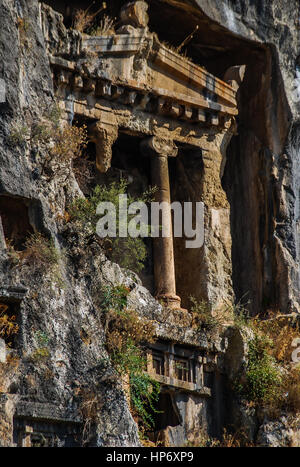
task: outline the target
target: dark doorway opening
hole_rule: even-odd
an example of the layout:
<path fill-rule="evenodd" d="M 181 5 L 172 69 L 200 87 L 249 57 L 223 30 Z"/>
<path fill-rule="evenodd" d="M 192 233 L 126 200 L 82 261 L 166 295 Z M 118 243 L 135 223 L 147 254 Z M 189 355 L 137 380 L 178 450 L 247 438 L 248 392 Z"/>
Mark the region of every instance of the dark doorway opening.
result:
<path fill-rule="evenodd" d="M 149 439 L 157 445 L 164 445 L 165 439 L 165 430 L 169 427 L 175 427 L 181 424 L 181 419 L 175 404 L 172 400 L 172 395 L 167 392 L 161 392 L 159 398 L 157 406 L 157 411 L 154 415 L 154 427 L 152 432 L 148 433 Z"/>
<path fill-rule="evenodd" d="M 16 250 L 20 251 L 24 249 L 26 240 L 31 233 L 35 232 L 31 224 L 29 216 L 29 205 L 30 201 L 22 198 L 13 197 L 5 195 L 0 195 L 0 213 L 3 231 L 6 242 L 10 243 Z"/>

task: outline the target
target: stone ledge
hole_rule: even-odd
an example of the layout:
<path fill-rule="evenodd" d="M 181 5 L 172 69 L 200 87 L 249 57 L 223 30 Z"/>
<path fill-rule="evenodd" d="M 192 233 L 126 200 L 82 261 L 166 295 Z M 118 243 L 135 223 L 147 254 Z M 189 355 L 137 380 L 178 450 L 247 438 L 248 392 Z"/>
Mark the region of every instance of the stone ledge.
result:
<path fill-rule="evenodd" d="M 183 381 L 176 378 L 172 378 L 164 375 L 159 375 L 155 373 L 152 373 L 149 375 L 163 386 L 167 386 L 168 389 L 175 390 L 179 390 L 187 392 L 191 392 L 196 394 L 202 397 L 211 397 L 211 389 L 207 387 L 203 386 L 199 386 L 195 383 Z"/>
<path fill-rule="evenodd" d="M 33 419 L 38 420 L 65 423 L 82 423 L 82 418 L 71 410 L 62 406 L 48 403 L 26 402 L 25 401 L 17 403 L 15 413 L 14 415 L 19 418 Z"/>
<path fill-rule="evenodd" d="M 82 46 L 83 50 L 90 51 L 90 50 L 101 53 L 115 53 L 120 54 L 133 53 L 137 53 L 139 50 L 142 42 L 145 37 L 144 33 L 139 34 L 139 35 L 135 33 L 135 35 L 122 34 L 110 36 L 105 36 L 91 37 L 83 39 Z"/>
<path fill-rule="evenodd" d="M 20 285 L 18 286 L 11 286 L 7 285 L 6 287 L 5 285 L 0 287 L 0 300 L 4 301 L 19 302 L 24 299 L 28 290 L 26 287 Z"/>

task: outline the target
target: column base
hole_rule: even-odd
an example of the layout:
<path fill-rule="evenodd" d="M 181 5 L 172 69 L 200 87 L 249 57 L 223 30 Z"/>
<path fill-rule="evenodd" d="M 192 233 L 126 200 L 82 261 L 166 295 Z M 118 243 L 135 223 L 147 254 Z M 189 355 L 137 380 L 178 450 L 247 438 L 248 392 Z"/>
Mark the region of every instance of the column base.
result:
<path fill-rule="evenodd" d="M 159 300 L 163 301 L 165 306 L 172 309 L 181 309 L 181 299 L 179 296 L 172 294 L 161 294 L 156 297 Z"/>

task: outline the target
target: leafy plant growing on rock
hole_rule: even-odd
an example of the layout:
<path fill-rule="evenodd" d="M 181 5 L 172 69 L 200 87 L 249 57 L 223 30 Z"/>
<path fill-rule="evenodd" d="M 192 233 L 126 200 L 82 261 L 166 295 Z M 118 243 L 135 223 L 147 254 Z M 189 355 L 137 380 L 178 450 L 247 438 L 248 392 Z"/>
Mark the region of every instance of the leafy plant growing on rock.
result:
<path fill-rule="evenodd" d="M 75 159 L 81 157 L 83 149 L 87 146 L 87 130 L 85 125 L 80 127 L 68 125 L 68 124 L 61 127 L 55 123 L 55 115 L 50 123 L 49 121 L 47 126 L 39 125 L 37 126 L 34 133 L 34 138 L 44 143 L 48 144 L 48 153 L 43 162 L 42 169 L 43 174 L 45 171 L 57 173 L 63 170 L 66 179 L 67 179 L 72 168 L 72 164 Z M 51 146 L 49 146 L 49 141 L 53 142 Z"/>
<path fill-rule="evenodd" d="M 21 265 L 29 267 L 33 273 L 42 274 L 49 274 L 52 281 L 56 283 L 59 287 L 63 288 L 64 284 L 61 273 L 60 262 L 62 256 L 55 246 L 53 240 L 46 237 L 40 233 L 38 232 L 32 234 L 26 239 L 23 251 L 16 251 L 13 245 L 9 244 L 8 255 L 14 267 Z"/>
<path fill-rule="evenodd" d="M 243 324 L 248 328 L 252 337 L 248 341 L 248 349 L 246 369 L 238 378 L 235 386 L 244 399 L 258 407 L 265 410 L 269 417 L 274 418 L 279 417 L 282 412 L 295 414 L 300 412 L 300 370 L 291 360 L 292 342 L 295 337 L 299 337 L 299 325 L 290 318 L 272 311 L 268 313 L 267 319 L 249 318 Z"/>
<path fill-rule="evenodd" d="M 69 213 L 72 219 L 79 222 L 81 226 L 92 234 L 96 234 L 96 227 L 99 217 L 96 213 L 97 207 L 100 202 L 110 202 L 115 206 L 117 213 L 119 208 L 119 195 L 126 194 L 128 183 L 123 179 L 118 183 L 114 182 L 107 186 L 97 185 L 93 191 L 89 198 L 80 198 L 76 199 L 69 209 Z M 106 254 L 111 261 L 116 262 L 122 267 L 138 272 L 142 270 L 147 254 L 147 250 L 142 238 L 139 237 L 135 238 L 129 236 L 120 238 L 119 234 L 121 225 L 117 215 L 116 230 L 117 236 L 113 238 L 109 238 L 103 239 L 102 244 Z M 138 201 L 148 202 L 152 200 L 155 188 L 146 192 L 139 198 L 135 198 L 128 194 L 128 204 Z M 128 224 L 134 215 L 129 215 L 127 220 Z"/>
<path fill-rule="evenodd" d="M 128 376 L 129 380 L 131 407 L 135 415 L 141 420 L 143 425 L 148 429 L 153 423 L 152 413 L 156 411 L 155 406 L 158 399 L 160 388 L 159 384 L 148 375 L 145 371 L 146 363 L 143 351 L 144 343 L 153 341 L 154 335 L 154 327 L 152 323 L 147 320 L 140 318 L 136 311 L 127 308 L 127 297 L 130 290 L 123 285 L 112 287 L 105 287 L 102 292 L 102 316 L 106 337 L 106 347 L 116 371 L 123 377 Z"/>
<path fill-rule="evenodd" d="M 50 356 L 49 343 L 49 339 L 48 335 L 44 332 L 40 331 L 37 331 L 34 336 L 37 346 L 35 350 L 30 354 L 31 359 L 36 362 L 39 362 L 47 360 Z"/>
<path fill-rule="evenodd" d="M 16 146 L 17 145 L 21 146 L 26 142 L 27 138 L 29 135 L 29 129 L 25 124 L 19 123 L 15 123 L 12 127 L 9 134 L 8 141 L 12 146 Z"/>
<path fill-rule="evenodd" d="M 249 343 L 248 361 L 246 371 L 246 383 L 242 389 L 247 399 L 259 403 L 272 403 L 277 398 L 279 389 L 282 381 L 280 372 L 276 363 L 276 360 L 269 354 L 268 349 L 270 345 L 270 341 L 262 336 L 256 335 Z"/>

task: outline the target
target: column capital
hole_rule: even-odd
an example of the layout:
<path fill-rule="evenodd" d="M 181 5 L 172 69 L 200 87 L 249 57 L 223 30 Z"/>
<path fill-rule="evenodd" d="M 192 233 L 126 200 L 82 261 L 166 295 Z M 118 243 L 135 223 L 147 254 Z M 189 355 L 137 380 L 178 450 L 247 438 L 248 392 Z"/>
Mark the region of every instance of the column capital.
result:
<path fill-rule="evenodd" d="M 176 157 L 178 153 L 178 149 L 173 140 L 167 140 L 156 136 L 152 136 L 152 137 L 142 140 L 141 145 L 141 149 L 142 153 L 146 156 L 151 156 L 172 157 Z"/>

